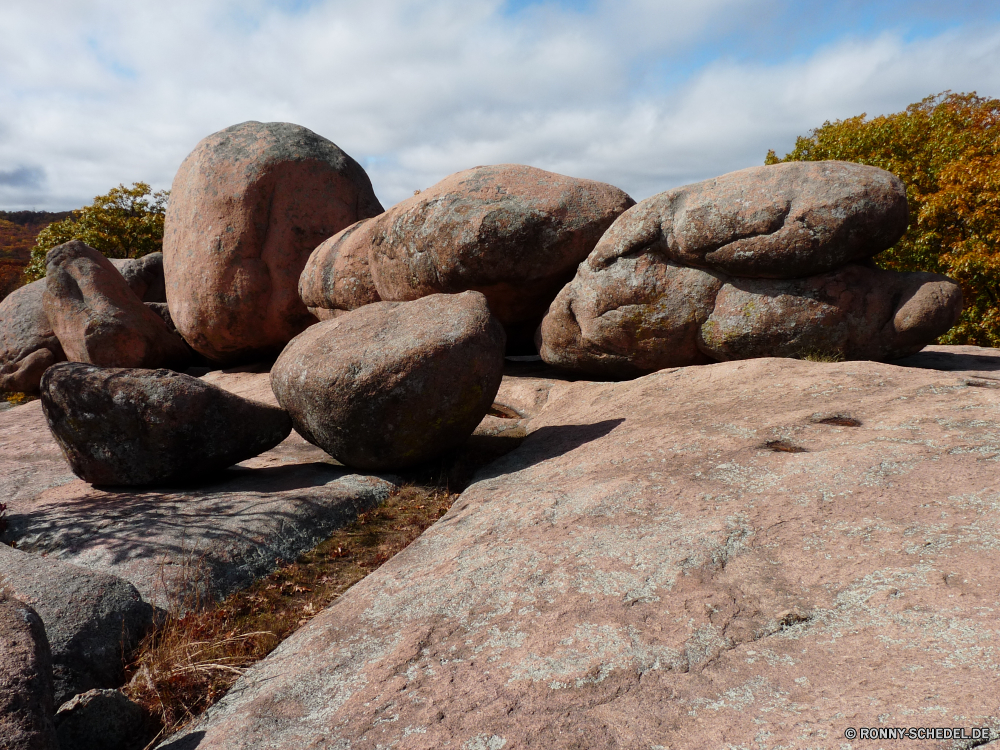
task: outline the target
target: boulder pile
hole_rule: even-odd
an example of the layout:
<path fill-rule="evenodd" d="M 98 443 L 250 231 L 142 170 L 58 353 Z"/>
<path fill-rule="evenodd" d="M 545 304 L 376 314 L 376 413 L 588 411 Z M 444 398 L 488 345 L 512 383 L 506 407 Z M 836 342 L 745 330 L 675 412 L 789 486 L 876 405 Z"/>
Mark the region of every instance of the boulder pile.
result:
<path fill-rule="evenodd" d="M 836 389 L 810 392 L 815 365 L 786 359 L 887 360 L 912 355 L 953 326 L 963 305 L 959 286 L 942 275 L 881 271 L 871 259 L 898 241 L 909 221 L 904 185 L 885 170 L 841 162 L 792 163 L 743 170 L 636 202 L 614 186 L 511 164 L 469 168 L 383 211 L 364 169 L 332 142 L 296 124 L 245 122 L 209 136 L 184 160 L 173 183 L 162 254 L 114 262 L 79 240 L 57 246 L 47 256 L 47 276 L 0 301 L 0 390 L 40 393 L 40 401 L 0 414 L 0 503 L 7 503 L 0 559 L 0 737 L 22 747 L 122 746 L 146 732 L 145 715 L 121 693 L 122 664 L 162 607 L 177 606 L 176 589 L 219 598 L 254 581 L 377 505 L 403 482 L 386 472 L 410 472 L 476 439 L 514 432 L 489 421 L 514 421 L 525 446 L 485 470 L 425 545 L 412 547 L 249 675 L 200 728 L 203 748 L 234 743 L 291 748 L 329 742 L 376 746 L 561 746 L 582 732 L 593 746 L 654 745 L 737 685 L 735 662 L 706 683 L 675 676 L 701 674 L 756 639 L 781 655 L 786 630 L 822 639 L 839 595 L 804 566 L 775 593 L 743 586 L 730 559 L 754 571 L 792 571 L 803 532 L 792 527 L 770 489 L 778 481 L 803 529 L 826 539 L 826 504 L 810 495 L 820 482 L 871 501 L 855 513 L 836 510 L 855 546 L 872 512 L 908 524 L 902 505 L 880 510 L 869 490 L 904 465 L 914 440 L 904 441 L 892 469 L 843 457 L 855 438 L 835 432 L 889 414 L 863 433 L 880 441 L 913 416 L 889 397 L 880 364 L 827 372 L 874 403 L 860 420 L 837 405 Z M 968 419 L 943 435 L 958 390 L 983 384 L 899 378 L 939 416 L 923 425 L 932 459 L 973 475 L 965 447 L 989 439 Z M 546 378 L 505 378 L 505 356 L 538 352 Z M 624 384 L 566 383 L 579 376 L 616 380 L 711 362 L 713 370 L 665 372 Z M 970 479 L 967 494 L 947 507 L 968 517 L 987 505 Z M 719 424 L 706 428 L 702 404 L 721 387 Z M 881 573 L 823 562 L 838 582 Z M 745 378 L 780 379 L 765 395 Z M 781 677 L 774 691 L 810 697 Z M 743 736 L 702 734 L 705 747 Z M 806 472 L 813 483 L 800 491 L 785 485 Z M 789 402 L 783 382 L 804 391 Z"/>
<path fill-rule="evenodd" d="M 883 169 L 841 162 L 789 163 L 748 169 L 649 197 L 618 218 L 552 304 L 537 336 L 541 358 L 556 366 L 612 380 L 633 377 L 668 367 L 768 356 L 886 360 L 915 353 L 951 328 L 961 311 L 962 297 L 958 284 L 938 274 L 882 272 L 871 263 L 871 257 L 893 245 L 906 229 L 908 216 L 903 182 Z"/>

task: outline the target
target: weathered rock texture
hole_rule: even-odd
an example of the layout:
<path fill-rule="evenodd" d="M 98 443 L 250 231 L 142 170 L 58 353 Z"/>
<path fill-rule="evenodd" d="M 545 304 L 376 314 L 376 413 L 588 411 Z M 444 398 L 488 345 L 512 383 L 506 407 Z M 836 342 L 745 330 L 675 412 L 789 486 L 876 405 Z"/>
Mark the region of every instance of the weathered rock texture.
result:
<path fill-rule="evenodd" d="M 811 354 L 856 359 L 886 360 L 909 356 L 948 331 L 957 322 L 962 309 L 962 295 L 959 286 L 945 276 L 927 273 L 901 273 L 850 265 L 836 271 L 803 279 L 781 280 L 732 279 L 721 287 L 711 314 L 700 330 L 700 347 L 714 360 L 731 360 L 765 356 L 799 356 Z"/>
<path fill-rule="evenodd" d="M 299 295 L 311 313 L 321 319 L 330 319 L 334 311 L 348 311 L 381 300 L 371 275 L 368 258 L 371 238 L 365 228 L 370 226 L 374 219 L 367 219 L 356 223 L 338 233 L 318 246 L 310 255 L 299 280 Z"/>
<path fill-rule="evenodd" d="M 166 218 L 163 250 L 167 300 L 177 328 L 195 351 L 220 362 L 248 361 L 279 352 L 285 343 L 315 320 L 298 296 L 298 279 L 310 253 L 318 244 L 357 221 L 383 212 L 363 168 L 331 142 L 305 128 L 287 123 L 245 122 L 206 137 L 183 162 L 174 180 Z"/>
<path fill-rule="evenodd" d="M 0 578 L 0 744 L 3 750 L 59 750 L 53 719 L 55 709 L 53 703 L 51 657 L 43 623 L 35 611 L 6 592 Z"/>
<path fill-rule="evenodd" d="M 55 705 L 59 706 L 74 695 L 96 688 L 112 688 L 122 684 L 125 659 L 153 623 L 154 609 L 143 601 L 134 586 L 114 576 L 95 572 L 39 555 L 34 555 L 0 544 L 0 578 L 15 597 L 33 607 L 44 621 L 52 658 Z"/>
<path fill-rule="evenodd" d="M 106 689 L 102 690 L 94 689 L 75 697 L 58 710 L 55 721 L 60 750 L 141 750 L 152 737 L 150 718 L 142 707 L 132 701 L 119 690 Z"/>
<path fill-rule="evenodd" d="M 434 294 L 409 303 L 375 303 L 309 328 L 290 343 L 272 367 L 272 387 L 280 404 L 291 415 L 296 431 L 346 465 L 371 471 L 411 467 L 456 447 L 470 435 L 489 410 L 503 375 L 505 335 L 482 294 L 466 292 L 454 295 Z"/>
<path fill-rule="evenodd" d="M 175 482 L 192 482 L 262 453 L 281 443 L 291 431 L 291 420 L 282 410 L 244 399 L 191 376 L 166 370 L 100 368 L 76 363 L 67 363 L 48 369 L 41 382 L 41 400 L 48 424 L 76 475 L 95 485 L 140 485 Z"/>
<path fill-rule="evenodd" d="M 595 269 L 608 265 L 618 258 L 651 250 L 679 264 L 721 271 L 732 275 L 756 278 L 792 278 L 824 273 L 846 263 L 868 258 L 894 245 L 909 224 L 904 184 L 889 172 L 874 167 L 838 161 L 794 162 L 749 168 L 659 194 L 643 200 L 614 223 L 596 247 L 588 263 Z"/>
<path fill-rule="evenodd" d="M 527 334 L 528 340 L 552 300 L 614 220 L 635 203 L 625 192 L 603 183 L 563 176 L 527 166 L 509 164 L 479 167 L 455 174 L 397 205 L 347 238 L 353 255 L 355 246 L 368 244 L 370 268 L 375 287 L 383 300 L 413 300 L 433 293 L 454 293 L 470 290 L 481 291 L 510 336 Z M 331 303 L 320 307 L 338 307 Z"/>
<path fill-rule="evenodd" d="M 41 279 L 14 291 L 0 302 L 0 391 L 36 393 L 42 373 L 50 366 L 66 359 L 65 355 L 46 314 L 43 303 L 45 280 Z"/>
<path fill-rule="evenodd" d="M 866 362 L 830 363 L 759 359 L 660 372 L 628 383 L 554 383 L 522 446 L 485 471 L 437 525 L 305 626 L 244 677 L 206 717 L 163 748 L 430 748 L 855 747 L 843 735 L 849 726 L 999 726 L 995 690 L 1000 572 L 995 564 L 1000 517 L 994 458 L 1000 454 L 1000 389 L 994 379 Z M 954 747 L 950 742 L 924 742 L 928 748 Z M 1000 351 L 980 350 L 994 364 Z"/>
<path fill-rule="evenodd" d="M 8 506 L 9 527 L 0 542 L 16 542 L 20 550 L 41 554 L 91 570 L 109 573 L 132 583 L 146 601 L 163 608 L 190 606 L 207 597 L 221 597 L 272 571 L 280 560 L 292 560 L 364 511 L 372 509 L 396 488 L 396 479 L 353 474 L 334 463 L 326 453 L 293 433 L 277 447 L 220 473 L 214 480 L 195 487 L 158 487 L 127 491 L 103 491 L 75 478 L 45 422 L 40 400 L 0 412 L 0 496 Z M 211 373 L 204 379 L 248 398 L 260 398 L 276 406 L 266 372 Z"/>
<path fill-rule="evenodd" d="M 162 367 L 185 368 L 190 360 L 191 353 L 183 340 L 168 328 L 163 319 L 145 305 L 111 261 L 83 242 L 75 240 L 53 248 L 46 257 L 46 283 L 43 299 L 45 312 L 69 360 L 111 367 Z"/>
<path fill-rule="evenodd" d="M 144 302 L 166 303 L 162 252 L 154 252 L 138 258 L 130 259 L 110 259 L 115 268 L 119 270 L 126 282 L 138 298 Z"/>
<path fill-rule="evenodd" d="M 962 307 L 961 287 L 946 277 L 927 273 L 900 273 L 854 264 L 826 273 L 800 279 L 747 279 L 678 265 L 648 250 L 597 269 L 586 261 L 552 304 L 538 332 L 539 352 L 547 363 L 571 370 L 611 379 L 633 377 L 668 367 L 769 356 L 888 360 L 914 354 L 957 323 Z"/>

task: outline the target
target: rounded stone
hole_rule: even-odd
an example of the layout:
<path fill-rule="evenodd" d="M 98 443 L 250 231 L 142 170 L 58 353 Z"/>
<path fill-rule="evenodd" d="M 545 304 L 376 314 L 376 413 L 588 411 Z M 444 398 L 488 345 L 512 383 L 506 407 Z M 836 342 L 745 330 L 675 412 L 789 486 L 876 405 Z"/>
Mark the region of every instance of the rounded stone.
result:
<path fill-rule="evenodd" d="M 212 360 L 224 363 L 255 360 L 276 354 L 290 339 L 316 320 L 298 297 L 298 280 L 309 255 L 318 244 L 357 221 L 383 212 L 362 167 L 332 142 L 303 127 L 288 123 L 243 122 L 204 138 L 182 164 L 174 180 L 165 221 L 163 260 L 167 301 L 176 326 L 192 348 Z"/>
<path fill-rule="evenodd" d="M 417 465 L 456 447 L 468 438 L 488 411 L 499 388 L 503 372 L 505 333 L 479 292 L 468 292 L 455 295 L 431 295 L 406 303 L 378 302 L 313 326 L 291 341 L 271 369 L 271 386 L 278 401 L 290 414 L 297 432 L 349 467 L 366 470 L 391 470 Z"/>

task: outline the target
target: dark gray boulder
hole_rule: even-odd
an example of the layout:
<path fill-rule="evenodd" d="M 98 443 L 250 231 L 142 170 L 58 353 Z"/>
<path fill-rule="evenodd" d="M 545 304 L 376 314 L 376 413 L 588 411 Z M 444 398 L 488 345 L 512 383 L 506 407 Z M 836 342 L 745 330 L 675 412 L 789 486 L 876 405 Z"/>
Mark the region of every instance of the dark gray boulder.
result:
<path fill-rule="evenodd" d="M 154 608 L 143 600 L 134 586 L 118 577 L 87 569 L 37 554 L 31 554 L 0 544 L 0 576 L 14 596 L 32 606 L 45 622 L 52 657 L 55 705 L 59 706 L 74 695 L 95 688 L 112 688 L 122 684 L 125 659 L 153 624 Z"/>
<path fill-rule="evenodd" d="M 137 485 L 193 481 L 264 452 L 280 443 L 291 432 L 291 419 L 280 409 L 242 398 L 196 378 L 172 371 L 96 367 L 77 363 L 65 363 L 47 370 L 41 381 L 41 399 L 47 422 L 75 474 L 94 485 Z"/>
<path fill-rule="evenodd" d="M 43 301 L 46 315 L 69 360 L 111 367 L 169 367 L 183 370 L 190 361 L 191 351 L 179 334 L 171 331 L 160 316 L 146 306 L 111 262 L 95 249 L 82 242 L 75 240 L 53 248 L 47 255 L 47 272 Z"/>
<path fill-rule="evenodd" d="M 154 252 L 138 258 L 120 259 L 111 259 L 112 264 L 119 270 L 126 282 L 139 299 L 145 302 L 166 303 L 165 286 L 163 268 L 163 252 Z"/>
<path fill-rule="evenodd" d="M 51 655 L 42 620 L 32 608 L 6 592 L 0 577 L 0 746 L 5 750 L 59 750 L 53 719 L 54 713 Z"/>
<path fill-rule="evenodd" d="M 598 243 L 587 262 L 594 270 L 610 264 L 619 258 L 651 250 L 674 262 L 752 278 L 793 278 L 823 273 L 849 262 L 866 259 L 892 246 L 906 230 L 909 215 L 903 182 L 889 172 L 874 167 L 837 161 L 785 163 L 746 169 L 648 197 L 617 219 Z"/>
<path fill-rule="evenodd" d="M 152 730 L 151 716 L 141 706 L 132 701 L 119 690 L 103 689 L 94 689 L 78 695 L 59 708 L 54 720 L 61 750 L 142 750 L 156 732 Z"/>
<path fill-rule="evenodd" d="M 66 359 L 63 349 L 46 315 L 43 303 L 45 288 L 45 279 L 40 279 L 16 290 L 0 302 L 0 392 L 22 392 L 36 394 L 42 373 L 51 365 Z"/>
<path fill-rule="evenodd" d="M 290 342 L 271 369 L 271 384 L 279 403 L 290 413 L 298 433 L 349 467 L 371 470 L 403 468 L 421 463 L 458 446 L 470 436 L 489 409 L 502 380 L 505 337 L 502 326 L 491 314 L 485 297 L 476 291 L 453 295 L 432 295 L 407 303 L 377 302 L 312 326 Z"/>

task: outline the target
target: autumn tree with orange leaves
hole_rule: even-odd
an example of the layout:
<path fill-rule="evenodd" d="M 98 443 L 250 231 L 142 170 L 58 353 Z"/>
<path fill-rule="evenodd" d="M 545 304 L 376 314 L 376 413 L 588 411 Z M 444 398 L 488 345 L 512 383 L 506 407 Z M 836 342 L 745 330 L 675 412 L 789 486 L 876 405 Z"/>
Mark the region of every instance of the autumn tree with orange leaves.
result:
<path fill-rule="evenodd" d="M 963 94 L 944 92 L 911 105 L 904 112 L 867 119 L 865 114 L 841 121 L 824 123 L 807 137 L 798 137 L 794 149 L 780 160 L 771 149 L 764 163 L 832 159 L 861 163 L 883 168 L 899 176 L 906 186 L 910 210 L 910 224 L 901 241 L 875 258 L 880 267 L 903 271 L 930 271 L 947 275 L 961 284 L 966 304 L 960 320 L 938 343 L 1000 347 L 1000 100 L 980 97 L 975 93 Z"/>

